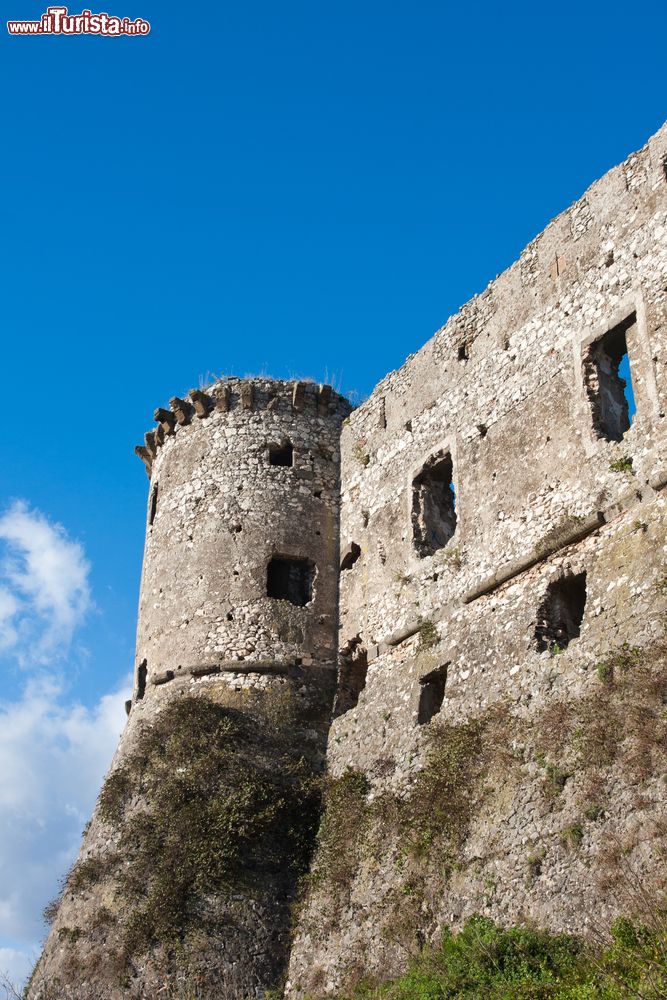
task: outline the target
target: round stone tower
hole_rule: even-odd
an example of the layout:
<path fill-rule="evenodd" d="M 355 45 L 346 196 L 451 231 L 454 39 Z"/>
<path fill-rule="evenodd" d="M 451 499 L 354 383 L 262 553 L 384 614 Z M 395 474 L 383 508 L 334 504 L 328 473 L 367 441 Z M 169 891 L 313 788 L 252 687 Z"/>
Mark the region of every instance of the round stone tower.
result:
<path fill-rule="evenodd" d="M 299 875 L 305 871 L 318 822 L 320 781 L 336 679 L 340 425 L 352 407 L 329 387 L 302 382 L 230 378 L 155 410 L 156 427 L 137 448 L 150 477 L 133 696 L 126 706 L 130 717 L 76 862 L 66 881 L 51 931 L 27 993 L 31 1000 L 115 1000 L 150 997 L 246 1000 L 278 986 L 287 961 L 291 908 Z"/>
<path fill-rule="evenodd" d="M 253 675 L 252 685 L 262 684 L 257 678 L 297 674 L 328 689 L 335 666 L 337 633 L 339 436 L 341 423 L 352 407 L 327 386 L 260 379 L 228 379 L 205 392 L 193 391 L 187 401 L 173 397 L 170 410 L 156 410 L 157 429 L 139 450 L 151 477 L 138 627 L 135 702 L 151 695 L 153 690 L 184 676 L 198 678 L 226 673 L 238 685 L 244 675 Z"/>

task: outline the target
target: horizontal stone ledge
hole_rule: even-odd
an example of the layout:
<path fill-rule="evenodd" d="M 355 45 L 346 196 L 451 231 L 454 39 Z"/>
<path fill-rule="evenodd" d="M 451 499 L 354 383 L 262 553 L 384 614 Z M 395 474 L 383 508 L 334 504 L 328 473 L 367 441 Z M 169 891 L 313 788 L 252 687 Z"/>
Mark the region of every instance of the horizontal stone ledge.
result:
<path fill-rule="evenodd" d="M 160 686 L 174 679 L 175 675 L 174 670 L 164 670 L 152 676 L 151 683 L 155 686 Z"/>
<path fill-rule="evenodd" d="M 202 665 L 200 666 L 195 666 L 190 668 L 185 672 L 196 678 L 218 674 L 222 671 L 220 665 Z"/>
<path fill-rule="evenodd" d="M 369 663 L 392 648 L 407 640 L 419 632 L 424 621 L 420 620 L 410 622 L 405 626 L 395 631 L 388 637 L 378 643 L 369 645 L 367 649 L 367 659 Z"/>
<path fill-rule="evenodd" d="M 284 675 L 297 666 L 296 659 L 287 661 L 267 660 L 231 660 L 208 664 L 202 664 L 184 668 L 183 672 L 196 678 L 224 673 L 254 673 Z"/>
<path fill-rule="evenodd" d="M 554 545 L 512 562 L 499 571 L 487 577 L 463 597 L 463 605 L 469 604 L 481 597 L 490 593 L 505 583 L 536 565 L 547 560 L 560 550 L 583 539 L 606 523 L 609 519 L 608 514 L 598 511 L 573 525 L 569 531 L 564 530 Z M 368 661 L 376 658 L 419 632 L 423 620 L 415 620 L 398 629 L 376 645 L 371 646 L 368 651 Z M 451 604 L 444 608 L 438 609 L 429 617 L 435 623 L 443 620 L 452 609 Z"/>
<path fill-rule="evenodd" d="M 651 488 L 657 491 L 662 490 L 667 484 L 667 469 L 665 469 L 653 474 L 648 481 Z"/>
<path fill-rule="evenodd" d="M 554 544 L 523 558 L 513 561 L 497 572 L 488 576 L 466 594 L 461 601 L 464 606 L 492 592 L 504 584 L 537 565 L 546 561 L 563 549 L 582 540 L 615 518 L 636 506 L 638 502 L 636 494 L 632 493 L 603 511 L 598 511 L 575 523 L 569 531 L 563 530 Z M 369 662 L 416 634 L 424 622 L 420 620 L 411 622 L 391 634 L 379 643 L 369 646 L 367 655 Z M 430 619 L 434 624 L 445 620 L 455 608 L 455 603 L 450 603 L 432 612 Z M 661 477 L 655 476 L 648 482 L 652 489 L 658 490 L 667 485 L 667 471 Z"/>
<path fill-rule="evenodd" d="M 380 650 L 383 647 L 392 647 L 397 645 L 416 634 L 420 630 L 423 620 L 414 620 L 389 635 L 380 645 Z"/>
<path fill-rule="evenodd" d="M 485 579 L 481 583 L 466 594 L 463 599 L 463 604 L 466 605 L 490 593 L 505 583 L 518 576 L 535 566 L 547 560 L 563 549 L 581 540 L 601 527 L 607 522 L 604 513 L 599 511 L 576 523 L 569 531 L 563 531 L 556 543 L 530 555 L 514 561 L 508 564 L 503 568 Z"/>
<path fill-rule="evenodd" d="M 289 663 L 276 661 L 262 660 L 258 661 L 231 661 L 220 664 L 220 672 L 239 673 L 286 674 L 291 667 L 295 666 L 294 662 Z"/>
<path fill-rule="evenodd" d="M 314 663 L 311 657 L 304 657 L 300 663 L 296 658 L 285 660 L 231 660 L 180 667 L 176 670 L 165 670 L 157 673 L 150 678 L 150 683 L 154 686 L 161 686 L 175 679 L 190 677 L 198 679 L 208 676 L 214 676 L 226 673 L 239 674 L 258 674 L 282 676 L 295 673 L 299 676 L 312 675 L 317 672 L 329 673 L 336 672 L 337 666 L 335 662 L 321 663 Z"/>
<path fill-rule="evenodd" d="M 434 624 L 445 621 L 450 617 L 455 608 L 459 606 L 458 602 L 450 602 L 432 610 L 427 617 L 412 621 L 402 628 L 397 630 L 388 637 L 375 644 L 368 645 L 367 658 L 369 662 L 373 660 L 418 633 L 426 620 Z"/>

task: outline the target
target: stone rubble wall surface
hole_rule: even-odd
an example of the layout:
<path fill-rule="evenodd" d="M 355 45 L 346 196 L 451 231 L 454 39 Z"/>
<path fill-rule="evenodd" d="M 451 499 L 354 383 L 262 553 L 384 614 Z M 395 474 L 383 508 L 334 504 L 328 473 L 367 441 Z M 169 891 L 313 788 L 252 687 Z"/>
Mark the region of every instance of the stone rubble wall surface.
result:
<path fill-rule="evenodd" d="M 466 918 L 481 913 L 505 924 L 528 921 L 541 927 L 578 934 L 597 933 L 636 902 L 627 888 L 639 879 L 649 899 L 654 878 L 664 891 L 666 841 L 664 700 L 651 704 L 655 717 L 663 720 L 659 746 L 640 749 L 641 781 L 629 767 L 619 745 L 617 758 L 607 764 L 608 749 L 574 730 L 556 737 L 545 721 L 554 707 L 587 699 L 601 727 L 613 726 L 604 704 L 609 690 L 599 667 L 613 662 L 630 644 L 633 671 L 638 650 L 666 676 L 665 627 L 667 620 L 667 500 L 663 495 L 637 507 L 488 596 L 460 608 L 449 618 L 441 640 L 424 650 L 417 635 L 372 661 L 358 705 L 334 721 L 330 731 L 328 765 L 334 780 L 353 770 L 365 772 L 370 803 L 385 795 L 408 800 L 424 765 L 426 743 L 433 725 L 459 726 L 480 718 L 493 706 L 503 706 L 508 715 L 484 772 L 485 785 L 452 872 L 426 855 L 411 863 L 412 838 L 358 828 L 339 851 L 355 851 L 355 839 L 364 844 L 343 894 L 328 882 L 315 880 L 303 907 L 291 957 L 288 996 L 320 996 L 351 988 L 360 973 L 382 977 L 402 972 L 407 957 L 425 942 L 437 943 L 444 927 L 459 928 Z M 557 655 L 534 649 L 535 614 L 549 581 L 584 571 L 587 575 L 587 605 L 580 637 Z M 441 664 L 448 664 L 445 700 L 439 714 L 426 726 L 417 723 L 421 678 Z M 567 775 L 563 789 L 551 790 L 549 774 Z M 644 706 L 628 698 L 627 712 L 644 711 Z M 579 754 L 577 740 L 584 738 L 594 748 Z M 570 831 L 576 831 L 577 844 L 566 842 Z M 654 719 L 647 715 L 645 726 L 653 733 Z"/>
<path fill-rule="evenodd" d="M 137 866 L 132 860 L 136 847 L 133 823 L 152 807 L 145 793 L 130 799 L 119 822 L 109 822 L 99 800 L 84 836 L 73 874 L 88 865 L 100 865 L 101 873 L 90 877 L 81 887 L 65 882 L 56 917 L 33 975 L 28 997 L 38 1000 L 150 1000 L 165 996 L 177 998 L 196 996 L 237 998 L 263 997 L 266 989 L 280 982 L 288 956 L 290 919 L 295 877 L 286 864 L 284 872 L 264 872 L 260 881 L 231 883 L 224 893 L 214 888 L 197 901 L 198 918 L 188 913 L 185 934 L 156 942 L 146 951 L 128 953 L 125 938 L 144 900 L 126 895 L 122 879 Z M 323 768 L 326 730 L 321 721 L 321 695 L 314 684 L 299 689 L 291 678 L 266 677 L 261 684 L 240 684 L 228 675 L 197 680 L 190 677 L 177 678 L 134 705 L 106 780 L 125 770 L 132 771 L 141 752 L 142 739 L 174 703 L 189 695 L 239 710 L 253 718 L 251 695 L 274 699 L 279 707 L 286 698 L 296 698 L 306 720 L 302 726 L 295 726 L 293 735 L 314 774 Z M 166 846 L 157 842 L 148 851 L 157 859 Z M 174 773 L 185 773 L 184 761 L 173 760 Z M 261 712 L 254 722 L 260 731 L 265 725 Z M 184 856 L 191 850 L 186 842 L 179 853 Z M 148 869 L 143 874 L 148 885 L 152 873 Z"/>

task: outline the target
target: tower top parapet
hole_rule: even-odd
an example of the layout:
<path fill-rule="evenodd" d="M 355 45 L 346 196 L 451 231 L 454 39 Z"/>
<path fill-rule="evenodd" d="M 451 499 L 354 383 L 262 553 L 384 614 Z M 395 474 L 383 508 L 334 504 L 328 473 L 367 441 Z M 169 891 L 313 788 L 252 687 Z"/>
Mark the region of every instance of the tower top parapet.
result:
<path fill-rule="evenodd" d="M 135 446 L 135 452 L 143 461 L 150 479 L 154 458 L 166 439 L 197 420 L 204 420 L 216 413 L 223 414 L 238 410 L 253 412 L 264 410 L 300 413 L 305 415 L 342 421 L 354 409 L 350 401 L 327 384 L 320 384 L 307 380 L 279 380 L 262 376 L 241 378 L 231 376 L 220 378 L 207 387 L 189 390 L 185 398 L 174 396 L 169 399 L 169 408 L 159 407 L 153 412 L 157 427 L 144 435 L 144 444 Z"/>

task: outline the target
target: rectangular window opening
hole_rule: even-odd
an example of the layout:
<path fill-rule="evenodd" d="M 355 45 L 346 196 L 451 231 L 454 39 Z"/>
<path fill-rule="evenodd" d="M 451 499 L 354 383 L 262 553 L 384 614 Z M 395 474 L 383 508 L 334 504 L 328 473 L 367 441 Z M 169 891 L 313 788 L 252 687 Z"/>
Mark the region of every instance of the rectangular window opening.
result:
<path fill-rule="evenodd" d="M 368 665 L 367 650 L 355 646 L 349 654 L 341 657 L 338 686 L 334 710 L 334 719 L 357 706 L 360 695 L 366 685 Z"/>
<path fill-rule="evenodd" d="M 315 565 L 309 559 L 303 559 L 280 557 L 273 557 L 269 563 L 267 569 L 267 597 L 279 600 L 286 600 L 297 606 L 304 606 L 310 603 L 313 597 L 313 586 L 315 574 Z"/>
<path fill-rule="evenodd" d="M 599 437 L 609 441 L 621 441 L 631 426 L 636 410 L 627 340 L 629 333 L 636 327 L 636 314 L 634 313 L 589 346 L 584 353 L 584 380 L 591 407 L 594 430 Z"/>
<path fill-rule="evenodd" d="M 412 520 L 414 545 L 421 558 L 431 555 L 448 544 L 455 532 L 457 523 L 457 506 L 455 490 L 453 482 L 453 461 L 450 452 L 440 451 L 429 459 L 413 482 Z"/>
<path fill-rule="evenodd" d="M 289 442 L 279 445 L 271 445 L 269 448 L 269 464 L 273 466 L 286 467 L 292 467 L 294 463 L 293 445 Z"/>
<path fill-rule="evenodd" d="M 440 710 L 444 701 L 447 676 L 448 663 L 423 677 L 420 681 L 420 694 L 417 720 L 419 725 L 427 724 Z"/>
<path fill-rule="evenodd" d="M 567 576 L 549 584 L 546 594 L 538 610 L 538 620 L 535 632 L 536 645 L 539 651 L 561 652 L 574 639 L 579 637 L 586 604 L 587 593 L 586 584 L 586 572 L 580 574 Z"/>
<path fill-rule="evenodd" d="M 144 659 L 139 665 L 137 675 L 137 700 L 142 700 L 145 694 L 147 678 L 147 660 Z"/>

